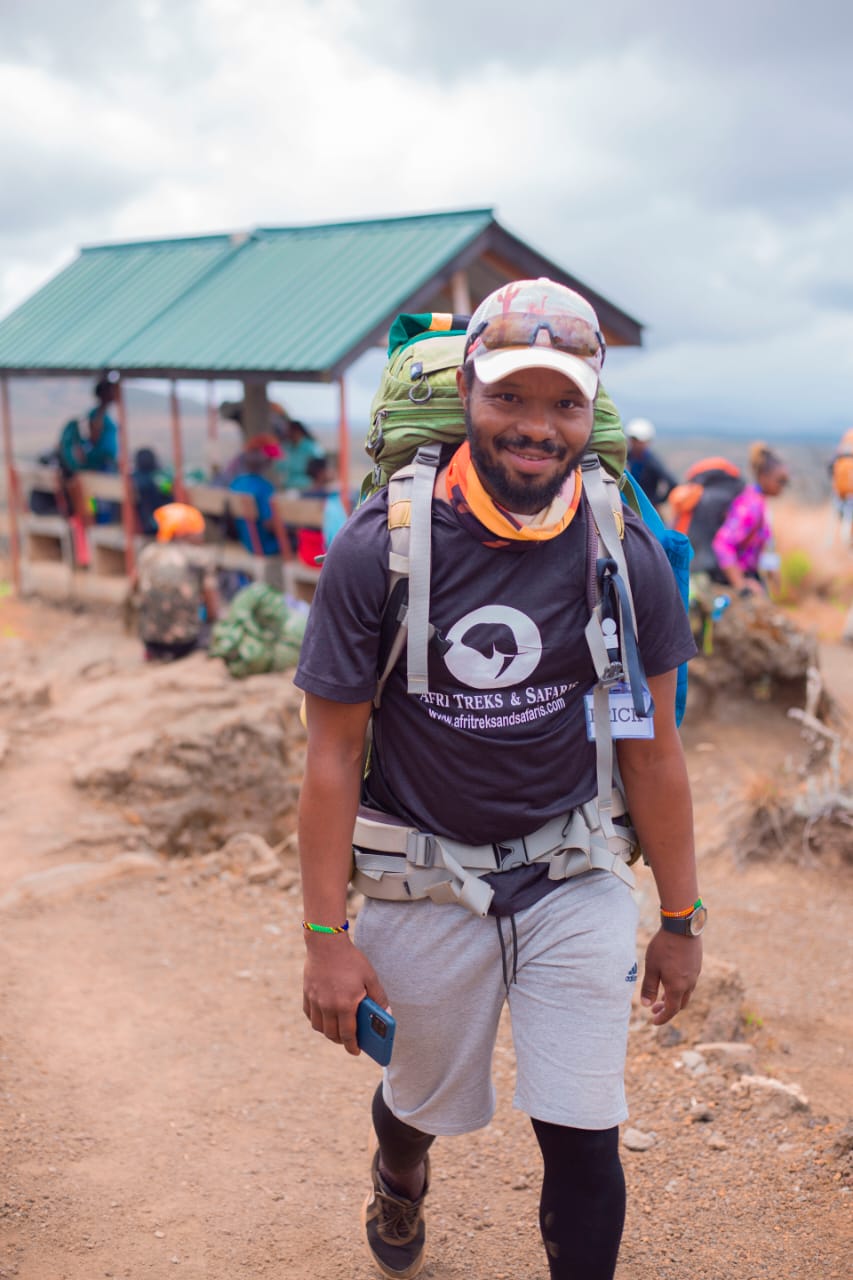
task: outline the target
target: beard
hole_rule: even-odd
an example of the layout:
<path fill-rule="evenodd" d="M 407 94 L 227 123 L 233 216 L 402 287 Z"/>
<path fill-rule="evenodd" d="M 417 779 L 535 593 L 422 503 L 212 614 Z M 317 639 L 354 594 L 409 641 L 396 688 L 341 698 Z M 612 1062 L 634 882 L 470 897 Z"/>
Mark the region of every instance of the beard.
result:
<path fill-rule="evenodd" d="M 548 441 L 535 441 L 520 431 L 492 440 L 493 456 L 486 452 L 467 406 L 465 412 L 466 431 L 473 463 L 481 481 L 491 497 L 510 512 L 529 515 L 535 514 L 547 508 L 560 492 L 568 477 L 580 462 L 589 445 L 572 454 L 567 446 Z M 507 448 L 522 452 L 528 449 L 552 457 L 561 464 L 553 476 L 542 479 L 532 476 L 511 476 L 502 463 L 499 453 Z"/>

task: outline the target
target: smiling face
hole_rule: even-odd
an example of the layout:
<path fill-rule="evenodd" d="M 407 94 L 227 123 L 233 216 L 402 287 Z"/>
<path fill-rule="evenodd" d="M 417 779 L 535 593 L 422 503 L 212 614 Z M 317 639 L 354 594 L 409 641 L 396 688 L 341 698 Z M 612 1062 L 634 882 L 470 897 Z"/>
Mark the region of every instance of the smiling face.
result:
<path fill-rule="evenodd" d="M 524 369 L 490 385 L 480 382 L 469 369 L 459 369 L 457 379 L 464 410 L 472 460 L 482 484 L 492 498 L 513 513 L 535 514 L 549 505 L 587 449 L 593 423 L 593 402 L 586 399 L 577 387 L 564 374 L 541 368 Z"/>

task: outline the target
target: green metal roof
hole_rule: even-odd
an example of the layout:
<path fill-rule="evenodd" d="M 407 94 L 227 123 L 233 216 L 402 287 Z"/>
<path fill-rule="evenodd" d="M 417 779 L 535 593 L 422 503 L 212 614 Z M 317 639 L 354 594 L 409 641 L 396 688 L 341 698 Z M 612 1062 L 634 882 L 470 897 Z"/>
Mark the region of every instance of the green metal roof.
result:
<path fill-rule="evenodd" d="M 640 324 L 500 228 L 489 209 L 343 223 L 258 230 L 249 233 L 85 248 L 74 262 L 0 324 L 0 373 L 58 374 L 89 373 L 112 367 L 129 376 L 226 377 L 254 376 L 278 380 L 327 380 L 340 375 L 359 353 L 380 339 L 398 311 L 449 307 L 448 285 L 455 270 L 471 269 L 468 276 L 481 296 L 512 276 L 547 274 L 584 291 L 596 305 L 608 336 L 622 342 L 639 343 Z"/>
<path fill-rule="evenodd" d="M 220 264 L 135 337 L 117 349 L 112 361 L 117 367 L 211 369 L 225 373 L 245 371 L 284 371 L 291 376 L 313 377 L 336 366 L 365 335 L 371 333 L 399 309 L 412 292 L 427 282 L 492 222 L 491 211 L 324 226 L 258 231 L 231 257 Z"/>
<path fill-rule="evenodd" d="M 0 368 L 93 373 L 112 366 L 114 351 L 158 315 L 223 258 L 233 252 L 228 236 L 211 237 L 88 248 L 69 266 L 0 323 Z"/>

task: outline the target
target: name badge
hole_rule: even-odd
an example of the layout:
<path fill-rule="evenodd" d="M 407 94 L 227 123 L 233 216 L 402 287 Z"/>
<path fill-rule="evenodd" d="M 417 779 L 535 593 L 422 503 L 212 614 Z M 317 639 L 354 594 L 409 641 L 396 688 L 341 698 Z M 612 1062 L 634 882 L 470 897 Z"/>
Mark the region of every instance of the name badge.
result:
<path fill-rule="evenodd" d="M 654 739 L 654 716 L 640 717 L 636 713 L 631 692 L 625 683 L 617 683 L 610 689 L 608 702 L 611 734 L 613 739 Z M 584 696 L 587 735 L 588 741 L 595 741 L 596 733 L 593 692 Z M 651 697 L 648 689 L 644 685 L 643 690 L 644 705 L 649 706 Z"/>

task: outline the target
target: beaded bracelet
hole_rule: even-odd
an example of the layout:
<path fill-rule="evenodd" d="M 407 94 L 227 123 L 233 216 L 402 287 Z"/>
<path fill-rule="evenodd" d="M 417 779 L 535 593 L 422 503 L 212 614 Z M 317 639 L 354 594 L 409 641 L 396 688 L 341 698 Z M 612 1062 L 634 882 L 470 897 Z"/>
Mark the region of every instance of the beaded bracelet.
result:
<path fill-rule="evenodd" d="M 688 916 L 695 910 L 699 909 L 704 905 L 700 896 L 691 906 L 683 910 L 675 912 L 666 911 L 661 907 L 660 914 L 667 918 L 680 918 Z"/>
<path fill-rule="evenodd" d="M 340 926 L 328 926 L 305 921 L 302 922 L 302 926 L 305 931 L 324 934 L 340 934 L 349 931 L 349 921 L 347 920 Z"/>

